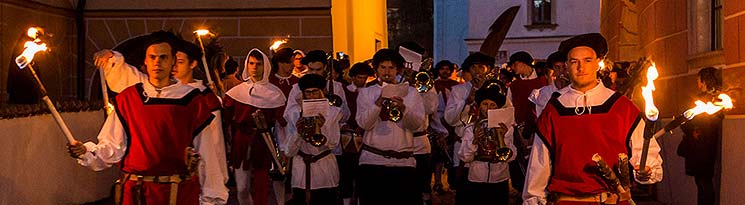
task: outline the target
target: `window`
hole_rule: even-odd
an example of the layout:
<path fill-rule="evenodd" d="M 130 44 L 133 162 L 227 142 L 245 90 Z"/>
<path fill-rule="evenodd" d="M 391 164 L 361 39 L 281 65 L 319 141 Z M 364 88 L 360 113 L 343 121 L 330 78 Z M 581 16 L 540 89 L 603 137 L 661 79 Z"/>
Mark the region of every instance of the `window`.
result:
<path fill-rule="evenodd" d="M 531 24 L 536 25 L 545 25 L 552 24 L 552 15 L 551 0 L 531 0 L 530 6 L 531 12 Z"/>
<path fill-rule="evenodd" d="M 717 50 L 721 50 L 723 46 L 722 37 L 723 39 L 722 22 L 722 0 L 712 0 L 711 25 L 711 51 Z"/>

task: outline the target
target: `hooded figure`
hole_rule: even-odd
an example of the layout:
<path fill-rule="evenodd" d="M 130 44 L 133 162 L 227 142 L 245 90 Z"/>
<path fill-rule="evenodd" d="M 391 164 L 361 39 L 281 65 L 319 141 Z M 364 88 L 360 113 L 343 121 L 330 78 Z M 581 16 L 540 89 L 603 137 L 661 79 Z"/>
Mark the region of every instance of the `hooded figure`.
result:
<path fill-rule="evenodd" d="M 269 58 L 257 48 L 253 48 L 247 55 L 244 64 L 244 68 L 239 77 L 244 82 L 229 90 L 226 95 L 242 103 L 261 108 L 276 108 L 284 105 L 285 97 L 281 90 L 277 87 L 269 82 L 269 76 L 271 73 L 271 64 Z M 250 55 L 253 52 L 259 52 L 263 58 L 263 74 L 262 79 L 256 82 L 251 78 L 247 68 Z"/>
<path fill-rule="evenodd" d="M 279 108 L 285 104 L 285 96 L 279 88 L 268 81 L 271 70 L 269 58 L 258 49 L 254 48 L 247 55 L 243 71 L 239 73 L 237 77 L 244 82 L 227 91 L 224 101 L 224 112 L 223 119 L 228 135 L 232 139 L 230 164 L 234 167 L 238 192 L 238 199 L 241 204 L 251 204 L 251 200 L 256 204 L 266 204 L 270 195 L 269 189 L 270 185 L 269 170 L 272 164 L 272 153 L 268 150 L 268 145 L 261 136 L 261 130 L 258 130 L 252 114 L 261 111 L 265 117 L 266 130 L 270 130 L 275 125 L 274 121 L 281 117 L 282 112 Z M 252 77 L 248 68 L 250 59 L 261 55 L 263 62 L 258 69 L 262 69 L 263 73 L 262 78 L 258 80 Z M 254 193 L 250 192 L 252 186 Z"/>

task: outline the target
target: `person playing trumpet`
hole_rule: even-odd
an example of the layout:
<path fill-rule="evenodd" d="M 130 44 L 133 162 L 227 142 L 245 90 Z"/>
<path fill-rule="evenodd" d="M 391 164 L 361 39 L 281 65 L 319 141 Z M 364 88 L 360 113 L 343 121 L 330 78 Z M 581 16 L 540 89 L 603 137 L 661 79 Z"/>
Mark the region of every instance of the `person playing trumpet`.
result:
<path fill-rule="evenodd" d="M 497 83 L 485 86 L 477 91 L 475 97 L 477 113 L 474 122 L 466 125 L 461 146 L 457 153 L 459 159 L 466 163 L 469 168 L 467 179 L 462 186 L 462 190 L 457 191 L 460 196 L 456 204 L 507 204 L 509 196 L 509 163 L 515 159 L 516 148 L 512 141 L 513 126 L 508 125 L 512 122 L 500 123 L 496 128 L 487 128 L 487 116 L 489 110 L 505 108 L 506 98 L 504 94 L 504 87 Z"/>
<path fill-rule="evenodd" d="M 287 128 L 288 137 L 285 150 L 286 155 L 292 157 L 292 177 L 291 181 L 293 194 L 292 204 L 335 204 L 339 179 L 339 171 L 335 155 L 330 152 L 339 145 L 340 133 L 341 107 L 330 106 L 326 112 L 321 111 L 320 116 L 308 117 L 299 117 L 295 119 L 290 119 Z M 327 82 L 325 78 L 316 74 L 306 74 L 298 81 L 298 86 L 302 91 L 302 96 L 304 100 L 325 98 L 324 88 Z M 304 111 L 301 107 L 295 107 L 288 112 L 300 113 Z"/>
<path fill-rule="evenodd" d="M 413 156 L 414 148 L 414 140 L 413 133 L 422 131 L 426 129 L 426 124 L 422 123 L 425 118 L 425 114 L 421 97 L 413 87 L 397 85 L 396 76 L 402 73 L 404 60 L 398 52 L 390 49 L 381 49 L 373 57 L 373 66 L 377 71 L 379 83 L 368 87 L 359 89 L 359 95 L 357 99 L 357 109 L 356 120 L 361 128 L 365 130 L 359 164 L 360 204 L 414 204 L 422 197 L 416 190 L 416 175 L 415 170 L 416 162 Z M 402 96 L 383 97 L 384 90 L 388 89 L 393 88 L 405 88 L 407 92 L 396 94 Z"/>

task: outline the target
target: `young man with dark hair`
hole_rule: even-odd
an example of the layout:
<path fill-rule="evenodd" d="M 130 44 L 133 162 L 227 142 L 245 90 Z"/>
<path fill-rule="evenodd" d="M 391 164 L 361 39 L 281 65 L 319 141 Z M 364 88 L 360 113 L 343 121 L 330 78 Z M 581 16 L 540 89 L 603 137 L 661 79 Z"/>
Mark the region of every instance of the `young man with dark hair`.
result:
<path fill-rule="evenodd" d="M 339 120 L 341 120 L 341 111 L 339 107 L 330 106 L 327 111 L 321 111 L 320 116 L 306 117 L 299 117 L 295 119 L 290 119 L 287 129 L 289 134 L 287 142 L 284 149 L 287 156 L 292 157 L 292 180 L 293 204 L 301 205 L 308 204 L 336 204 L 339 182 L 339 170 L 335 156 L 331 153 L 339 144 L 340 136 Z M 298 86 L 303 91 L 302 100 L 325 99 L 323 89 L 328 81 L 322 76 L 315 74 L 307 74 L 300 78 Z M 321 133 L 326 142 L 314 141 L 308 136 Z M 287 112 L 303 113 L 304 109 L 294 110 L 297 106 Z"/>
<path fill-rule="evenodd" d="M 509 162 L 515 159 L 516 148 L 512 142 L 512 137 L 513 127 L 508 125 L 512 123 L 502 119 L 496 119 L 501 121 L 498 127 L 489 128 L 485 127 L 481 120 L 488 118 L 488 110 L 502 109 L 506 103 L 506 97 L 504 94 L 506 88 L 499 84 L 479 89 L 476 93 L 475 100 L 477 104 L 478 115 L 478 119 L 466 126 L 463 138 L 463 144 L 458 152 L 458 157 L 464 162 L 468 164 L 469 168 L 467 179 L 461 189 L 456 193 L 459 195 L 457 204 L 500 204 L 504 205 L 508 204 L 510 191 L 509 186 L 510 175 L 509 172 Z M 508 149 L 514 154 L 508 155 L 498 156 L 496 152 L 504 148 Z M 504 144 L 500 145 L 498 137 Z"/>
<path fill-rule="evenodd" d="M 435 181 L 432 190 L 439 194 L 445 194 L 442 183 L 442 172 L 446 164 L 449 172 L 455 172 L 452 166 L 452 159 L 455 154 L 453 147 L 456 139 L 458 138 L 453 127 L 446 123 L 443 118 L 449 94 L 453 86 L 457 85 L 460 83 L 450 78 L 455 70 L 455 64 L 447 60 L 444 60 L 437 63 L 433 71 L 437 73 L 437 78 L 434 82 L 434 88 L 438 96 L 438 101 L 437 112 L 431 118 L 430 125 L 433 131 L 438 133 L 430 133 L 432 146 L 432 161 L 434 165 L 434 175 Z"/>
<path fill-rule="evenodd" d="M 291 90 L 295 84 L 299 82 L 299 78 L 291 74 L 293 67 L 293 58 L 294 54 L 292 48 L 285 47 L 280 49 L 274 53 L 271 59 L 272 73 L 269 77 L 269 82 L 280 88 L 285 97 L 289 96 Z M 288 134 L 285 128 L 289 123 L 282 117 L 277 119 L 275 127 L 279 128 L 275 130 L 276 136 L 279 144 L 283 144 L 286 142 Z M 285 196 L 285 178 L 281 179 L 274 179 L 273 184 L 274 192 L 278 200 L 277 204 L 281 204 L 286 201 Z M 283 112 L 286 107 L 283 105 L 277 109 Z M 287 100 L 285 99 L 285 105 Z"/>
<path fill-rule="evenodd" d="M 479 52 L 469 55 L 464 61 L 461 68 L 463 78 L 465 83 L 453 86 L 447 98 L 447 104 L 444 111 L 444 118 L 446 123 L 453 127 L 457 138 L 453 148 L 454 152 L 460 149 L 461 143 L 461 138 L 463 137 L 465 126 L 469 123 L 469 118 L 473 120 L 471 116 L 476 113 L 475 106 L 475 91 L 479 89 L 486 80 L 486 75 L 494 68 L 495 58 Z M 458 167 L 456 171 L 449 172 L 449 182 L 452 178 L 451 189 L 457 189 L 465 179 L 467 169 L 462 166 L 460 161 L 457 157 L 453 157 L 453 166 Z M 511 107 L 509 100 L 506 106 Z"/>
<path fill-rule="evenodd" d="M 527 157 L 530 152 L 529 147 L 532 143 L 533 133 L 535 133 L 535 122 L 537 117 L 534 112 L 535 108 L 533 102 L 529 101 L 529 97 L 533 90 L 538 89 L 549 84 L 547 77 L 539 74 L 534 67 L 534 59 L 530 54 L 524 51 L 520 51 L 510 56 L 508 65 L 514 72 L 517 78 L 510 83 L 507 94 L 507 99 L 511 102 L 515 109 L 514 113 L 516 125 L 514 137 L 514 142 L 517 148 L 516 154 L 518 158 L 510 164 L 510 168 L 512 180 L 512 186 L 518 190 L 522 190 L 525 179 L 525 172 L 527 165 Z"/>
<path fill-rule="evenodd" d="M 241 83 L 243 82 L 237 79 L 239 78 L 235 76 L 238 70 L 238 62 L 237 62 L 231 57 L 229 57 L 225 64 L 226 75 L 223 77 L 222 81 L 224 82 L 226 90 L 229 90 L 235 86 Z"/>
<path fill-rule="evenodd" d="M 717 191 L 712 180 L 718 175 L 715 170 L 717 162 L 721 160 L 718 156 L 720 146 L 721 147 L 723 112 L 712 115 L 699 115 L 694 117 L 691 121 L 680 126 L 684 136 L 677 149 L 677 154 L 685 159 L 685 174 L 693 177 L 697 188 L 697 204 L 701 205 L 708 204 L 716 204 L 718 189 Z M 714 101 L 722 90 L 722 70 L 711 67 L 701 69 L 698 73 L 697 84 L 699 93 L 693 98 L 706 102 Z"/>
<path fill-rule="evenodd" d="M 569 85 L 570 81 L 568 72 L 566 68 L 566 55 L 562 54 L 558 51 L 549 55 L 547 59 L 547 64 L 550 68 L 551 71 L 548 79 L 550 83 L 549 84 L 538 89 L 534 89 L 531 93 L 528 98 L 535 106 L 535 116 L 539 116 L 551 97 L 553 93 Z"/>
<path fill-rule="evenodd" d="M 339 159 L 340 177 L 340 192 L 344 205 L 349 205 L 354 203 L 358 198 L 355 193 L 357 189 L 356 183 L 359 158 L 359 150 L 356 141 L 360 141 L 364 133 L 364 129 L 360 128 L 354 116 L 357 116 L 357 99 L 359 90 L 364 87 L 369 76 L 374 76 L 374 71 L 368 64 L 362 63 L 356 63 L 350 69 L 349 74 L 353 82 L 344 87 L 345 96 L 350 110 L 350 117 L 341 128 L 342 133 L 340 142 L 343 153 Z"/>
<path fill-rule="evenodd" d="M 360 158 L 359 179 L 361 205 L 376 204 L 415 204 L 422 197 L 416 190 L 416 162 L 413 157 L 414 145 L 413 133 L 426 130 L 424 109 L 422 100 L 417 91 L 412 86 L 399 85 L 396 76 L 402 73 L 404 61 L 398 52 L 390 49 L 381 49 L 373 56 L 373 65 L 376 69 L 380 83 L 372 86 L 360 89 L 357 104 L 357 108 L 366 108 L 358 110 L 356 120 L 360 127 L 365 130 Z M 398 93 L 383 97 L 383 91 L 391 88 Z M 396 109 L 400 114 L 394 114 Z M 401 93 L 405 89 L 405 94 Z"/>
<path fill-rule="evenodd" d="M 245 67 L 239 78 L 245 82 L 227 91 L 223 102 L 225 115 L 223 119 L 232 140 L 230 165 L 235 169 L 235 176 L 237 187 L 237 197 L 240 204 L 274 204 L 269 201 L 275 201 L 282 196 L 270 191 L 271 186 L 269 172 L 272 165 L 272 156 L 279 153 L 271 153 L 269 145 L 262 137 L 262 132 L 271 132 L 277 129 L 274 122 L 279 119 L 282 111 L 278 108 L 285 104 L 286 99 L 281 89 L 268 81 L 271 71 L 269 58 L 258 49 L 254 48 L 248 52 L 245 62 Z M 260 110 L 264 117 L 264 126 L 268 129 L 258 129 L 257 123 L 252 115 Z M 271 144 L 277 143 L 277 139 L 273 138 Z"/>
<path fill-rule="evenodd" d="M 115 201 L 125 204 L 227 204 L 228 193 L 225 184 L 228 180 L 221 120 L 220 103 L 216 96 L 208 91 L 205 93 L 191 86 L 182 84 L 172 79 L 170 74 L 175 61 L 175 36 L 156 32 L 150 35 L 151 41 L 146 45 L 144 64 L 147 71 L 147 79 L 121 90 L 114 100 L 116 112 L 109 115 L 98 137 L 98 143 L 88 142 L 84 144 L 77 142 L 68 147 L 70 153 L 82 165 L 98 171 L 118 163 L 124 175 L 117 189 Z"/>

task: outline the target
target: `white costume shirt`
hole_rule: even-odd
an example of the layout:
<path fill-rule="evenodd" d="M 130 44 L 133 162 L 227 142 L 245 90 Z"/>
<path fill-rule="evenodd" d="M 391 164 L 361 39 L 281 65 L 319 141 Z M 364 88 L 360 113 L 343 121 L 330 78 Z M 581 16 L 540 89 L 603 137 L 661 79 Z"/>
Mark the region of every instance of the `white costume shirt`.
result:
<path fill-rule="evenodd" d="M 437 93 L 434 89 L 430 89 L 424 93 L 419 93 L 423 101 L 425 116 L 423 123 L 425 123 L 425 127 L 429 127 L 430 123 L 429 116 L 434 114 L 437 110 L 438 106 L 438 97 Z M 430 142 L 428 138 L 428 134 L 423 135 L 414 138 L 414 143 L 415 149 L 414 154 L 427 154 L 431 153 L 431 146 Z"/>
<path fill-rule="evenodd" d="M 530 157 L 523 194 L 524 204 L 546 204 L 546 190 L 551 176 L 552 164 L 548 147 L 544 144 L 542 140 L 533 140 L 533 144 Z M 616 92 L 605 87 L 599 82 L 595 87 L 583 93 L 568 86 L 558 91 L 561 95 L 558 99 L 561 104 L 568 108 L 574 108 L 579 107 L 581 111 L 583 106 L 586 114 L 593 112 L 589 107 L 603 104 L 607 100 Z M 649 151 L 647 160 L 647 164 L 651 169 L 651 176 L 649 181 L 639 183 L 649 184 L 661 181 L 663 176 L 662 163 L 662 159 L 659 153 L 661 149 L 656 140 L 651 140 L 649 146 Z M 636 127 L 631 136 L 629 146 L 632 147 L 631 154 L 630 163 L 635 166 L 639 166 L 643 144 L 644 122 L 642 119 Z"/>
<path fill-rule="evenodd" d="M 426 126 L 423 122 L 425 118 L 425 113 L 422 98 L 413 87 L 408 86 L 408 93 L 403 97 L 403 101 L 406 107 L 400 122 L 382 121 L 379 116 L 382 108 L 376 105 L 375 101 L 380 97 L 382 89 L 382 85 L 376 84 L 365 88 L 358 89 L 359 94 L 357 100 L 357 111 L 356 120 L 360 127 L 365 130 L 363 141 L 364 144 L 383 150 L 392 150 L 400 152 L 405 151 L 414 151 L 414 144 L 413 133 L 425 130 Z M 390 166 L 393 167 L 415 167 L 416 163 L 414 157 L 402 159 L 388 158 L 363 150 L 359 159 L 359 164 Z"/>
<path fill-rule="evenodd" d="M 508 126 L 508 130 L 505 134 L 504 141 L 506 146 L 512 150 L 513 155 L 509 158 L 507 162 L 496 163 L 492 163 L 474 160 L 475 155 L 479 145 L 473 144 L 474 136 L 473 130 L 474 122 L 465 127 L 464 134 L 460 148 L 457 153 L 460 160 L 468 164 L 469 169 L 468 176 L 468 180 L 472 182 L 485 183 L 497 183 L 505 181 L 510 178 L 509 171 L 509 163 L 515 159 L 516 148 L 512 142 L 513 130 L 513 126 Z"/>
<path fill-rule="evenodd" d="M 225 185 L 228 179 L 225 149 L 221 120 L 221 112 L 219 110 L 211 112 L 215 117 L 208 126 L 204 129 L 194 138 L 193 143 L 197 152 L 202 158 L 199 165 L 198 170 L 202 193 L 200 197 L 201 204 L 223 204 L 227 203 L 228 195 L 228 190 Z M 116 113 L 112 113 L 106 120 L 98 136 L 98 143 L 88 142 L 84 144 L 88 152 L 80 157 L 78 163 L 93 170 L 98 171 L 108 168 L 121 161 L 127 149 L 127 136 L 124 128 Z M 144 91 L 149 96 L 159 96 L 159 98 L 178 99 L 183 97 L 194 89 L 193 87 L 176 83 L 163 88 L 158 92 L 147 80 L 143 82 Z"/>
<path fill-rule="evenodd" d="M 337 107 L 331 106 L 324 116 L 325 122 L 321 129 L 321 133 L 326 136 L 327 140 L 326 144 L 320 147 L 316 147 L 308 143 L 299 135 L 296 127 L 297 119 L 289 121 L 285 129 L 288 133 L 287 142 L 284 146 L 284 151 L 287 156 L 292 157 L 292 177 L 291 181 L 292 187 L 306 189 L 305 178 L 305 164 L 302 157 L 297 155 L 298 151 L 308 154 L 315 155 L 327 150 L 332 150 L 338 147 L 340 139 L 340 127 L 338 122 L 341 118 L 341 110 Z M 337 187 L 339 183 L 339 171 L 335 155 L 330 154 L 311 164 L 311 190 L 325 188 L 330 188 Z M 287 110 L 291 112 L 301 113 L 300 109 L 296 110 Z"/>

